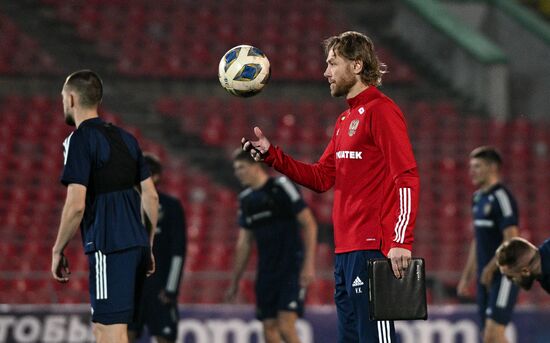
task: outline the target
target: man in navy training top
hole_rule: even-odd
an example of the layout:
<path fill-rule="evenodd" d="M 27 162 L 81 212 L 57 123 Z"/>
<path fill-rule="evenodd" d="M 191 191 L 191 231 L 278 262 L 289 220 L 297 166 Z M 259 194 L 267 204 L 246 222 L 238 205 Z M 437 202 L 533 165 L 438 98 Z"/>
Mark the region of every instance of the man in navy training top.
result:
<path fill-rule="evenodd" d="M 457 288 L 458 296 L 469 296 L 468 287 L 475 274 L 477 278 L 477 300 L 484 343 L 507 342 L 505 335 L 505 329 L 511 318 L 518 293 L 518 288 L 499 272 L 496 261 L 495 252 L 500 244 L 518 235 L 518 211 L 516 202 L 510 191 L 501 184 L 500 173 L 502 162 L 500 154 L 493 148 L 484 146 L 474 149 L 470 155 L 470 175 L 473 183 L 478 189 L 473 196 L 473 224 L 475 232 L 475 237 L 471 244 L 468 259 Z"/>
<path fill-rule="evenodd" d="M 259 256 L 255 289 L 256 297 L 256 317 L 262 321 L 266 343 L 278 343 L 282 340 L 287 343 L 296 343 L 300 342 L 295 325 L 298 317 L 302 315 L 306 288 L 313 279 L 315 271 L 314 261 L 317 236 L 317 226 L 311 211 L 306 205 L 294 184 L 285 177 L 269 177 L 263 165 L 253 160 L 249 154 L 240 149 L 234 153 L 233 165 L 235 174 L 243 186 L 249 187 L 239 195 L 240 208 L 238 220 L 240 227 L 236 248 L 233 274 L 230 286 L 226 294 L 226 301 L 233 301 L 237 294 L 239 282 L 248 262 L 253 242 L 255 239 Z M 303 240 L 300 233 L 300 226 L 303 230 Z"/>
<path fill-rule="evenodd" d="M 52 249 L 52 264 L 51 269 L 54 279 L 60 282 L 68 282 L 70 273 L 67 259 L 62 253 L 80 225 L 84 249 L 89 258 L 89 285 L 94 336 L 99 343 L 127 343 L 127 324 L 133 321 L 144 278 L 154 272 L 155 266 L 152 245 L 157 222 L 158 196 L 138 143 L 132 135 L 120 128 L 105 122 L 98 117 L 98 107 L 101 102 L 103 91 L 102 82 L 98 75 L 89 70 L 80 70 L 68 76 L 62 89 L 62 95 L 65 123 L 77 127 L 64 141 L 64 165 L 61 181 L 68 189 L 55 244 Z M 151 221 L 152 231 L 148 234 L 142 222 L 142 209 Z"/>
<path fill-rule="evenodd" d="M 180 282 L 186 254 L 186 229 L 184 211 L 179 200 L 159 190 L 159 208 L 157 229 L 155 234 L 153 251 L 156 261 L 156 271 L 152 276 L 146 279 L 139 309 L 138 317 L 134 323 L 129 324 L 129 341 L 134 342 L 141 334 L 144 326 L 147 326 L 149 334 L 155 337 L 158 343 L 168 343 L 176 341 L 178 330 L 179 315 L 177 303 Z M 157 187 L 161 183 L 162 166 L 158 158 L 145 152 L 144 159 L 152 174 L 153 181 Z"/>
<path fill-rule="evenodd" d="M 319 160 L 312 164 L 295 160 L 279 147 L 273 145 L 257 126 L 254 130 L 257 140 L 249 141 L 242 138 L 243 149 L 249 151 L 256 160 L 265 162 L 297 183 L 318 192 L 324 192 L 334 187 L 334 197 L 332 213 L 336 257 L 334 269 L 335 287 L 335 300 L 338 318 L 338 343 L 396 343 L 394 321 L 370 321 L 368 294 L 368 259 L 385 257 L 390 259 L 394 275 L 399 279 L 407 271 L 411 257 L 420 185 L 416 163 L 408 135 L 405 117 L 395 102 L 378 90 L 387 67 L 378 60 L 371 38 L 361 33 L 350 31 L 329 38 L 324 42 L 327 67 L 324 74 L 330 86 L 331 96 L 345 97 L 349 107 L 336 118 L 332 136 Z"/>
<path fill-rule="evenodd" d="M 523 238 L 517 237 L 503 243 L 496 251 L 497 263 L 502 274 L 505 275 L 516 284 L 526 290 L 530 290 L 535 280 L 538 281 L 546 292 L 550 294 L 550 240 L 547 240 L 538 248 Z"/>

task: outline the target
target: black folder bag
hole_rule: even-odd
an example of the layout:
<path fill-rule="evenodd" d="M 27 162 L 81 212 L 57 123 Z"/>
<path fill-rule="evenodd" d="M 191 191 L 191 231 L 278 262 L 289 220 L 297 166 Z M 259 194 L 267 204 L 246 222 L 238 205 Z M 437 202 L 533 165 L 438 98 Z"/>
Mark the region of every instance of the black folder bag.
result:
<path fill-rule="evenodd" d="M 405 276 L 400 279 L 396 278 L 393 273 L 390 260 L 388 259 L 371 259 L 368 261 L 369 279 L 369 294 L 370 320 L 406 320 L 427 319 L 427 310 L 425 280 L 425 267 L 423 258 L 412 258 L 408 269 Z"/>

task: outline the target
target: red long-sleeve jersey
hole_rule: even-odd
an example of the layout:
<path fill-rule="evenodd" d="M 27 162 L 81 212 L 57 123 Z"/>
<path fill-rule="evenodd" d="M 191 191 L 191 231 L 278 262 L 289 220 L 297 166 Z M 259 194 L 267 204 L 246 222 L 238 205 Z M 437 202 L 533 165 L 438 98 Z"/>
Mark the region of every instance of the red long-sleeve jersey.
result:
<path fill-rule="evenodd" d="M 323 192 L 334 186 L 333 222 L 334 230 L 335 252 L 341 253 L 359 250 L 381 250 L 385 255 L 393 247 L 412 249 L 414 227 L 418 205 L 419 179 L 404 117 L 397 105 L 374 86 L 370 86 L 354 98 L 348 99 L 349 108 L 338 117 L 331 140 L 317 163 L 309 164 L 297 161 L 287 155 L 278 147 L 271 145 L 265 159 L 266 163 L 289 177 L 296 182 L 317 192 Z"/>

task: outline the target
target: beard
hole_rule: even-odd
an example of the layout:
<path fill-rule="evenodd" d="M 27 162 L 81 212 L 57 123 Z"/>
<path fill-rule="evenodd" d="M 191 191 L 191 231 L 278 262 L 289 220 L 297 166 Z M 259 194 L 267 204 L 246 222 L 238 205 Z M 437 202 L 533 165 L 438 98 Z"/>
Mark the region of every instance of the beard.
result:
<path fill-rule="evenodd" d="M 65 112 L 65 123 L 70 126 L 76 126 L 76 124 L 73 115 L 67 112 Z"/>
<path fill-rule="evenodd" d="M 530 290 L 531 289 L 536 278 L 534 275 L 531 275 L 527 276 L 523 276 L 516 281 L 517 284 L 522 288 L 526 290 Z"/>
<path fill-rule="evenodd" d="M 336 82 L 332 84 L 334 88 L 331 88 L 331 95 L 334 97 L 338 97 L 347 95 L 352 87 L 354 86 L 357 81 L 353 75 L 348 76 L 350 77 L 343 78 L 340 82 Z"/>

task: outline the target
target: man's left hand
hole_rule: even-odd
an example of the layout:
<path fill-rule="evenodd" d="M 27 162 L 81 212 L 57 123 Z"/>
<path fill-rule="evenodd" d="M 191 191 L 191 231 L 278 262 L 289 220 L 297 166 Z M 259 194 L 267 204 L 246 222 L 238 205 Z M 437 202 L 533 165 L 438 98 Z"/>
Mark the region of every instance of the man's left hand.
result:
<path fill-rule="evenodd" d="M 52 260 L 51 271 L 53 278 L 59 282 L 65 283 L 69 281 L 70 271 L 67 258 L 61 253 L 54 252 L 52 255 Z"/>
<path fill-rule="evenodd" d="M 146 274 L 147 278 L 148 277 L 155 273 L 156 268 L 155 259 L 152 249 L 152 247 L 150 253 L 150 258 Z"/>
<path fill-rule="evenodd" d="M 389 250 L 388 257 L 391 261 L 392 269 L 395 276 L 399 279 L 405 276 L 406 271 L 409 266 L 411 258 L 411 251 L 404 248 L 395 247 Z"/>

